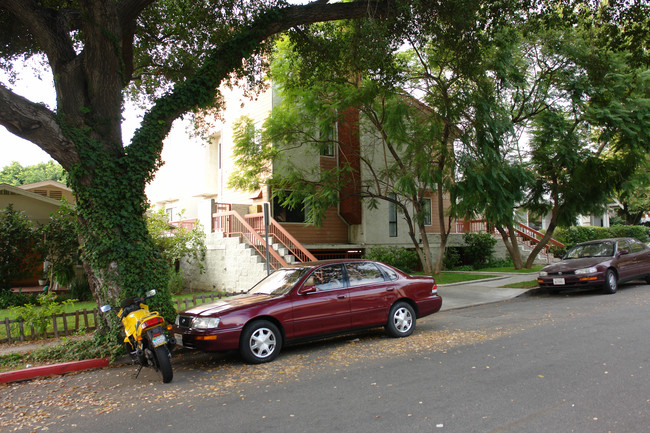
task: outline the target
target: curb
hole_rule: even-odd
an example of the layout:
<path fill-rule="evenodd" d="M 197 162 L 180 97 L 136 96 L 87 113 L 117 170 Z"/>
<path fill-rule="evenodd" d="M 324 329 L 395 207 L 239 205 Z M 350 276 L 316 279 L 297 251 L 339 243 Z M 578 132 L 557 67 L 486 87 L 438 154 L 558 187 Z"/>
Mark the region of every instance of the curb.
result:
<path fill-rule="evenodd" d="M 110 364 L 110 358 L 94 358 L 96 359 L 83 360 L 29 368 L 18 370 L 0 373 L 0 383 L 7 383 L 28 380 L 40 377 L 45 377 L 53 375 L 60 375 L 72 372 L 98 368 L 108 367 Z"/>

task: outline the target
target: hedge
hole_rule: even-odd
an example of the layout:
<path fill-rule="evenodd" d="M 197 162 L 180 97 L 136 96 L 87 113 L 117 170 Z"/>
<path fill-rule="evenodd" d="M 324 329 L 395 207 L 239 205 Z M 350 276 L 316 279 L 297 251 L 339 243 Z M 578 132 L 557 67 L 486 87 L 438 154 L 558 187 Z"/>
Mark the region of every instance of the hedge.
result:
<path fill-rule="evenodd" d="M 553 237 L 557 240 L 563 243 L 568 247 L 577 243 L 606 238 L 627 237 L 635 238 L 642 242 L 650 241 L 649 228 L 644 226 L 616 225 L 611 227 L 577 226 L 566 228 L 562 228 L 558 227 L 554 232 Z"/>

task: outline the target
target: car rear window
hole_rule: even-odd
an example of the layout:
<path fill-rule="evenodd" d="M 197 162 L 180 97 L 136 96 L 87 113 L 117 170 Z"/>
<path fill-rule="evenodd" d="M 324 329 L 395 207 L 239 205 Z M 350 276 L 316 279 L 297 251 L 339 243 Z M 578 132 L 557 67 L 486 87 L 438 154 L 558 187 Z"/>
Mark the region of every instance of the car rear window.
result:
<path fill-rule="evenodd" d="M 357 286 L 374 282 L 381 282 L 385 281 L 384 277 L 381 271 L 374 263 L 366 262 L 362 262 L 360 263 L 354 263 L 346 264 L 346 269 L 348 274 L 349 282 L 351 287 Z"/>
<path fill-rule="evenodd" d="M 398 279 L 398 274 L 391 268 L 387 266 L 381 264 L 377 265 L 381 268 L 389 280 L 393 281 Z"/>

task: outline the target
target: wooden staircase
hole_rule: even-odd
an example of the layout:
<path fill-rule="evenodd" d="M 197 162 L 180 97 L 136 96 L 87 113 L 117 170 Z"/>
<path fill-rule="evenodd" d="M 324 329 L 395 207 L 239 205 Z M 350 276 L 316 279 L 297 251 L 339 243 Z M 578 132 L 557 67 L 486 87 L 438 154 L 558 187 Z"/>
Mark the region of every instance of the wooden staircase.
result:
<path fill-rule="evenodd" d="M 544 237 L 544 234 L 534 229 L 519 222 L 517 222 L 514 227 L 520 246 L 526 247 L 530 248 L 529 254 Z M 484 220 L 473 220 L 469 221 L 457 221 L 456 229 L 458 233 L 480 233 L 478 232 L 488 233 L 500 237 L 499 232 L 495 229 L 493 225 Z M 555 258 L 551 252 L 552 246 L 564 247 L 564 244 L 552 238 L 551 238 L 544 248 L 539 254 L 548 264 Z"/>
<path fill-rule="evenodd" d="M 318 260 L 290 234 L 273 219 L 269 218 L 269 225 L 266 231 L 264 225 L 264 218 L 262 213 L 250 214 L 243 217 L 235 211 L 215 212 L 212 217 L 212 232 L 222 232 L 225 237 L 239 237 L 241 241 L 252 247 L 265 261 L 268 255 L 268 263 L 274 271 L 291 263 L 313 261 Z M 268 229 L 269 245 L 268 252 L 265 235 Z"/>

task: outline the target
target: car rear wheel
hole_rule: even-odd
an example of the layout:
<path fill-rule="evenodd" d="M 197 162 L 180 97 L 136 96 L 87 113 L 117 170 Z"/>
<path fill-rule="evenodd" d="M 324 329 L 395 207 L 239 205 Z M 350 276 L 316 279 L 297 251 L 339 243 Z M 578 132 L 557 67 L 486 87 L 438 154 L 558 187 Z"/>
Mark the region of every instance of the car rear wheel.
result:
<path fill-rule="evenodd" d="M 387 333 L 392 337 L 396 337 L 396 338 L 408 336 L 412 334 L 415 327 L 416 321 L 415 311 L 411 305 L 405 302 L 398 302 L 392 306 L 389 312 L 389 316 L 386 328 Z"/>
<path fill-rule="evenodd" d="M 282 343 L 282 336 L 277 326 L 271 322 L 266 320 L 258 320 L 246 326 L 242 334 L 240 344 L 240 353 L 242 357 L 246 362 L 256 364 L 272 361 L 277 357 L 281 349 Z"/>
<path fill-rule="evenodd" d="M 605 278 L 604 293 L 609 294 L 613 294 L 617 292 L 618 283 L 616 273 L 610 269 L 606 271 Z"/>

